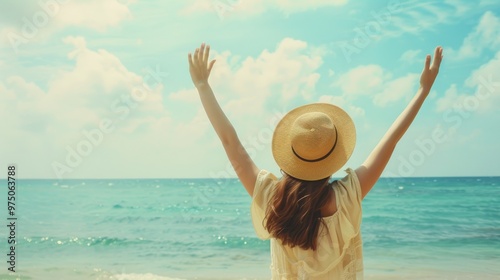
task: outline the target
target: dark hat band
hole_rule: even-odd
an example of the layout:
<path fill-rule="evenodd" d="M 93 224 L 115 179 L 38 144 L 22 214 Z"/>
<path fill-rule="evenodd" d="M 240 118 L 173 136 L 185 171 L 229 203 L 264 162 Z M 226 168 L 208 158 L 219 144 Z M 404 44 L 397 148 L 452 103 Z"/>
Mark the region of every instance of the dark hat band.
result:
<path fill-rule="evenodd" d="M 296 153 L 292 144 L 291 148 L 295 156 L 302 160 L 302 161 L 311 162 L 317 162 L 326 159 L 334 150 L 338 141 L 338 135 L 336 127 L 334 125 L 335 131 L 335 142 L 329 152 L 323 156 L 319 158 L 311 160 L 303 158 Z"/>

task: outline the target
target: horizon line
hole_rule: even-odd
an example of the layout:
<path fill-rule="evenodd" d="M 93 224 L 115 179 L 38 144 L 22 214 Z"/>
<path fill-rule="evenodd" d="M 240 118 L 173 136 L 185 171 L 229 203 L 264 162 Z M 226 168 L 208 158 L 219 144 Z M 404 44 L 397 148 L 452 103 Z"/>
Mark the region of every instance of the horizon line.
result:
<path fill-rule="evenodd" d="M 66 180 L 190 180 L 194 179 L 199 180 L 201 179 L 206 180 L 208 179 L 213 180 L 227 180 L 225 179 L 235 180 L 233 179 L 239 180 L 239 177 L 222 177 L 218 178 L 208 177 L 172 177 L 154 178 L 140 177 L 122 178 L 118 177 L 100 178 L 40 178 L 16 178 L 16 180 L 57 180 L 61 181 Z M 500 175 L 463 175 L 459 176 L 427 176 L 393 177 L 381 177 L 378 179 L 411 179 L 434 178 L 491 178 L 500 177 Z M 335 179 L 340 179 L 344 177 L 332 177 Z M 3 178 L 0 180 L 7 180 L 7 178 Z"/>

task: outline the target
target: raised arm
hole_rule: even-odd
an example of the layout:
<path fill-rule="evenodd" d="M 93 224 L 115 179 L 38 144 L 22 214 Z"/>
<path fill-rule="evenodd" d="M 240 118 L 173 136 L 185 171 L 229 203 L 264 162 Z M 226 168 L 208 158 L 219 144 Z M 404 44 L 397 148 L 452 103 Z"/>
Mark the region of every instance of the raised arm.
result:
<path fill-rule="evenodd" d="M 365 161 L 361 166 L 356 169 L 356 173 L 359 179 L 361 186 L 363 199 L 368 193 L 381 175 L 387 164 L 397 144 L 415 118 L 430 90 L 437 76 L 442 58 L 442 54 L 443 48 L 437 47 L 434 54 L 434 59 L 431 66 L 431 56 L 427 55 L 424 68 L 420 80 L 420 87 L 411 101 L 395 121 Z"/>
<path fill-rule="evenodd" d="M 220 107 L 208 82 L 209 75 L 216 60 L 213 60 L 208 64 L 210 46 L 206 46 L 202 43 L 201 47 L 196 49 L 194 55 L 188 54 L 190 74 L 193 82 L 198 91 L 204 109 L 210 121 L 222 143 L 226 153 L 238 177 L 251 197 L 259 170 L 242 145 L 234 128 Z"/>

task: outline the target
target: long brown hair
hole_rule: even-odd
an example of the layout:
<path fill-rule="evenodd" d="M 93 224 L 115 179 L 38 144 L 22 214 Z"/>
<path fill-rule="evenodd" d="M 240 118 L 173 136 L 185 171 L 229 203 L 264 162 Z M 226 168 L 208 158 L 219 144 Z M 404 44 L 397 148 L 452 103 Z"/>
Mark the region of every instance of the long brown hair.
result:
<path fill-rule="evenodd" d="M 316 242 L 320 226 L 323 221 L 321 218 L 321 209 L 326 205 L 329 200 L 332 189 L 329 183 L 330 177 L 316 181 L 304 181 L 290 176 L 283 172 L 283 176 L 275 187 L 275 191 L 270 201 L 269 207 L 267 207 L 266 216 L 264 220 L 264 226 L 271 235 L 280 240 L 285 245 L 292 247 L 298 246 L 305 250 L 311 249 L 316 250 L 317 246 Z"/>

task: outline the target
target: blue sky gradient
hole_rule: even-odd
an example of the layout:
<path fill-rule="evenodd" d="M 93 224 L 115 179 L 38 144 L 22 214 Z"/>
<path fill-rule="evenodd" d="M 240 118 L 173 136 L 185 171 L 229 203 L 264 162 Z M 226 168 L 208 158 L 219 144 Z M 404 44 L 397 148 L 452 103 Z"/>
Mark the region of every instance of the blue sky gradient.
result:
<path fill-rule="evenodd" d="M 353 117 L 357 128 L 357 147 L 346 167 L 356 167 L 361 164 L 416 91 L 425 56 L 439 45 L 444 46 L 444 60 L 434 88 L 412 126 L 399 144 L 383 176 L 397 177 L 420 176 L 500 176 L 500 129 L 500 4 L 496 1 L 440 1 L 266 0 L 192 0 L 188 1 L 132 0 L 61 0 L 23 1 L 0 1 L 0 111 L 2 136 L 0 156 L 4 165 L 15 163 L 23 178 L 132 178 L 207 177 L 235 177 L 221 145 L 207 119 L 189 76 L 187 54 L 204 42 L 211 45 L 213 58 L 217 59 L 210 82 L 219 101 L 257 165 L 261 168 L 279 172 L 270 152 L 272 130 L 281 116 L 294 107 L 313 102 L 329 102 L 342 107 Z"/>

